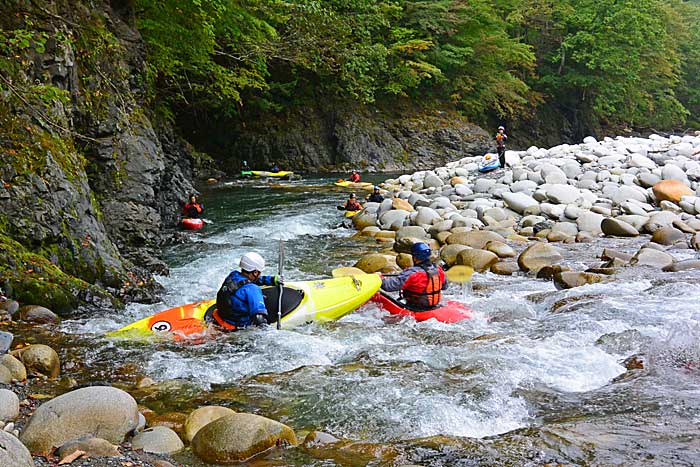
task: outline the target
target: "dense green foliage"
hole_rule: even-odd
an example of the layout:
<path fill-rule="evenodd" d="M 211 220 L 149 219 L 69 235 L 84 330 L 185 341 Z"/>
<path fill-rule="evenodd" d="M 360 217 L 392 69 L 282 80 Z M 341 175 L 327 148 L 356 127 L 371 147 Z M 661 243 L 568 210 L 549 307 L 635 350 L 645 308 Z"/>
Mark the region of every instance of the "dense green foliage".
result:
<path fill-rule="evenodd" d="M 526 115 L 543 103 L 554 107 L 587 127 L 618 124 L 670 128 L 698 121 L 700 53 L 699 3 L 674 0 L 433 0 L 429 1 L 391 0 L 135 0 L 138 25 L 150 47 L 149 75 L 158 99 L 171 111 L 187 106 L 189 112 L 214 112 L 234 117 L 243 105 L 264 110 L 282 110 L 295 103 L 324 96 L 367 102 L 390 101 L 395 96 L 416 98 L 429 103 L 452 102 L 469 117 L 482 122 L 487 117 L 506 118 Z"/>

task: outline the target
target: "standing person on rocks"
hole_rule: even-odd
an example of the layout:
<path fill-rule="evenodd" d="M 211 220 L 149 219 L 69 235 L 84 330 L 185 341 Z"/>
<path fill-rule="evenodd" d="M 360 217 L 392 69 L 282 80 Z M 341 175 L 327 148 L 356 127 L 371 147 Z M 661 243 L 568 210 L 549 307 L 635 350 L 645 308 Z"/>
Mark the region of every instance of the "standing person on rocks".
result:
<path fill-rule="evenodd" d="M 442 290 L 446 289 L 447 283 L 443 269 L 433 264 L 430 259 L 432 253 L 429 245 L 421 241 L 412 245 L 411 252 L 414 266 L 405 269 L 397 276 L 382 277 L 382 289 L 388 292 L 401 291 L 401 296 L 405 299 L 407 308 L 414 311 L 427 311 L 438 306 L 442 297 Z"/>
<path fill-rule="evenodd" d="M 506 129 L 502 126 L 499 126 L 496 133 L 495 138 L 497 151 L 501 168 L 505 168 L 506 163 L 505 158 L 505 152 L 507 136 L 504 131 Z"/>
<path fill-rule="evenodd" d="M 362 205 L 357 201 L 355 193 L 351 193 L 349 197 L 349 198 L 344 205 L 344 206 L 338 208 L 347 211 L 358 211 L 363 209 Z"/>
<path fill-rule="evenodd" d="M 200 218 L 203 214 L 204 208 L 203 204 L 199 203 L 195 194 L 191 194 L 188 202 L 183 208 L 182 214 L 187 218 Z"/>
<path fill-rule="evenodd" d="M 234 270 L 227 276 L 217 294 L 217 307 L 212 316 L 215 322 L 225 330 L 231 331 L 251 325 L 261 326 L 267 324 L 268 313 L 260 285 L 284 285 L 281 276 L 262 276 L 261 272 L 265 266 L 265 260 L 257 252 L 249 252 L 242 256 L 239 263 L 241 270 Z"/>
<path fill-rule="evenodd" d="M 355 183 L 356 183 L 360 182 L 361 178 L 360 175 L 357 170 L 353 170 L 349 178 L 348 177 L 348 181 Z"/>
<path fill-rule="evenodd" d="M 380 188 L 378 186 L 374 186 L 373 191 L 367 198 L 368 203 L 369 202 L 374 202 L 379 203 L 383 202 L 384 198 L 379 192 Z"/>

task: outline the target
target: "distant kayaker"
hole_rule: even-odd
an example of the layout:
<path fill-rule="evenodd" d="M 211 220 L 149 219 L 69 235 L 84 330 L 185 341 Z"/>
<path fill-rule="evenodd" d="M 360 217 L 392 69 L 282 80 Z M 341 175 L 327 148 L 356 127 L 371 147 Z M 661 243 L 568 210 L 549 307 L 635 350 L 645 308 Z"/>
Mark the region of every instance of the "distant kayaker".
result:
<path fill-rule="evenodd" d="M 506 163 L 505 160 L 505 152 L 506 148 L 505 144 L 507 139 L 507 136 L 504 131 L 506 129 L 502 126 L 499 126 L 497 132 L 495 136 L 496 146 L 499 160 L 501 168 L 505 168 Z"/>
<path fill-rule="evenodd" d="M 351 193 L 348 200 L 346 202 L 342 208 L 346 211 L 358 211 L 363 209 L 362 205 L 357 201 L 355 193 Z"/>
<path fill-rule="evenodd" d="M 184 217 L 189 218 L 200 218 L 203 214 L 204 209 L 204 205 L 198 202 L 195 194 L 193 194 L 189 197 L 189 201 L 183 208 L 182 213 Z"/>
<path fill-rule="evenodd" d="M 251 325 L 266 325 L 268 313 L 260 286 L 265 285 L 284 285 L 281 276 L 262 276 L 261 272 L 265 266 L 265 260 L 256 252 L 249 252 L 242 256 L 239 263 L 240 271 L 234 270 L 227 276 L 217 294 L 217 308 L 212 317 L 221 327 L 227 330 L 233 330 Z"/>
<path fill-rule="evenodd" d="M 247 161 L 245 159 L 242 164 L 241 171 L 243 172 L 247 172 L 251 171 L 251 169 L 248 165 Z"/>
<path fill-rule="evenodd" d="M 274 163 L 274 164 L 269 172 L 276 173 L 280 172 L 280 168 L 277 163 Z"/>
<path fill-rule="evenodd" d="M 374 186 L 373 191 L 368 197 L 366 201 L 371 202 L 381 203 L 384 199 L 384 198 L 380 193 L 380 189 L 378 186 Z"/>
<path fill-rule="evenodd" d="M 433 264 L 430 259 L 432 253 L 429 245 L 420 241 L 412 245 L 411 252 L 414 266 L 405 269 L 397 276 L 382 277 L 382 290 L 389 292 L 400 291 L 408 309 L 416 311 L 429 310 L 439 305 L 442 297 L 442 292 L 448 285 L 442 268 Z"/>
<path fill-rule="evenodd" d="M 348 181 L 355 183 L 356 183 L 360 182 L 361 178 L 360 175 L 357 170 L 353 170 L 351 174 L 348 179 Z"/>

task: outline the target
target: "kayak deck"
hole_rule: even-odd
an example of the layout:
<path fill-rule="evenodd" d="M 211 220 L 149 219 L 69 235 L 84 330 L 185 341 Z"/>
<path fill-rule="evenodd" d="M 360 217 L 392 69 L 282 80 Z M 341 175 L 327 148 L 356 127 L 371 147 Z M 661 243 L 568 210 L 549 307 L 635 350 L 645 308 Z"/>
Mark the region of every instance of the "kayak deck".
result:
<path fill-rule="evenodd" d="M 323 322 L 337 320 L 364 304 L 374 295 L 381 285 L 381 279 L 376 274 L 366 274 L 353 277 L 344 277 L 312 281 L 290 282 L 285 285 L 283 296 L 283 315 L 280 326 L 286 329 L 310 322 Z M 207 321 L 216 306 L 216 300 L 205 300 L 168 309 L 137 321 L 108 334 L 109 337 L 130 338 L 142 339 L 159 335 L 168 335 L 178 340 L 203 337 L 208 329 Z M 264 287 L 263 292 L 268 310 L 268 323 L 275 323 L 277 319 L 278 287 Z"/>
<path fill-rule="evenodd" d="M 456 323 L 473 317 L 473 312 L 465 305 L 456 301 L 449 301 L 438 307 L 430 310 L 422 311 L 413 311 L 406 308 L 399 302 L 380 290 L 371 299 L 371 301 L 377 303 L 379 307 L 392 314 L 399 315 L 409 316 L 413 318 L 417 321 L 424 321 L 432 319 L 445 323 Z"/>

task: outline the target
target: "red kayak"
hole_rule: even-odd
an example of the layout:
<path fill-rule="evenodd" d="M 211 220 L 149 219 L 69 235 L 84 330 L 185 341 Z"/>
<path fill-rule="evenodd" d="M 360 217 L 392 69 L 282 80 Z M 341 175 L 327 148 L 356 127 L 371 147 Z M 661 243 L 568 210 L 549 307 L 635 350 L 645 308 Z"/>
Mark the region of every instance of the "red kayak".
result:
<path fill-rule="evenodd" d="M 204 223 L 205 222 L 201 219 L 195 218 L 185 218 L 181 220 L 181 225 L 184 229 L 189 230 L 197 230 L 203 227 Z"/>
<path fill-rule="evenodd" d="M 435 319 L 441 322 L 448 323 L 455 323 L 473 317 L 473 312 L 465 305 L 456 301 L 450 301 L 439 307 L 425 311 L 412 311 L 404 307 L 404 305 L 387 295 L 381 292 L 377 292 L 370 300 L 376 303 L 382 308 L 392 314 L 399 315 L 405 315 L 413 317 L 417 321 L 425 321 L 431 319 Z"/>

